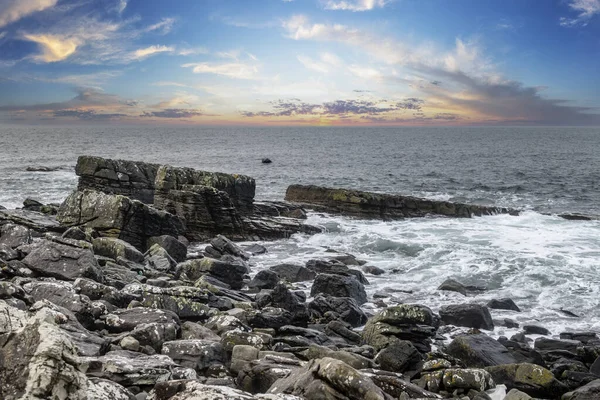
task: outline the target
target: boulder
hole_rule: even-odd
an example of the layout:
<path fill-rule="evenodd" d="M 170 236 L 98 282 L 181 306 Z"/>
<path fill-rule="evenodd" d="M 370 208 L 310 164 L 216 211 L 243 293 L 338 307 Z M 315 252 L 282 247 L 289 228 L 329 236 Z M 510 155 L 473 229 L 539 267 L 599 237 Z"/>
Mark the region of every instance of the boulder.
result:
<path fill-rule="evenodd" d="M 478 329 L 493 330 L 494 326 L 491 315 L 487 307 L 476 304 L 458 304 L 454 305 L 449 305 L 441 307 L 439 313 L 441 319 L 444 323 L 459 326 L 469 327 Z"/>
<path fill-rule="evenodd" d="M 183 263 L 178 264 L 177 269 L 177 276 L 184 276 L 188 279 L 193 281 L 198 279 L 205 274 L 209 274 L 214 277 L 227 284 L 234 289 L 239 289 L 244 285 L 243 278 L 249 271 L 246 263 L 241 260 L 219 260 L 204 257 L 206 258 L 189 260 Z"/>
<path fill-rule="evenodd" d="M 142 347 L 151 347 L 157 352 L 161 351 L 163 343 L 177 339 L 179 327 L 175 322 L 152 322 L 150 323 L 142 323 L 138 325 L 131 331 L 126 331 L 114 339 L 112 343 L 120 343 L 121 340 L 126 337 L 130 337 L 138 341 L 139 345 Z"/>
<path fill-rule="evenodd" d="M 112 237 L 101 237 L 92 240 L 94 254 L 100 256 L 111 258 L 114 260 L 121 258 L 138 263 L 144 263 L 144 255 L 132 245 L 122 240 Z"/>
<path fill-rule="evenodd" d="M 210 301 L 214 296 L 204 289 L 188 286 L 159 287 L 150 285 L 136 283 L 125 286 L 122 291 L 138 298 L 141 306 L 171 312 L 182 318 L 194 320 L 207 319 L 209 316 L 209 305 Z"/>
<path fill-rule="evenodd" d="M 543 327 L 535 325 L 523 325 L 523 332 L 526 334 L 548 335 L 552 334 L 549 330 Z"/>
<path fill-rule="evenodd" d="M 32 241 L 32 236 L 31 231 L 27 227 L 10 223 L 8 223 L 0 226 L 0 245 L 5 245 L 9 247 L 14 249 L 22 245 L 30 244 Z"/>
<path fill-rule="evenodd" d="M 289 311 L 292 315 L 292 324 L 300 326 L 306 326 L 309 318 L 308 309 L 304 298 L 300 297 L 297 293 L 292 292 L 283 284 L 279 283 L 269 292 L 261 292 L 256 299 L 256 305 L 260 308 L 268 306 L 279 308 Z"/>
<path fill-rule="evenodd" d="M 366 265 L 362 267 L 363 272 L 374 275 L 378 276 L 384 274 L 385 272 L 385 270 L 381 268 L 374 266 Z"/>
<path fill-rule="evenodd" d="M 123 310 L 118 310 L 113 313 L 107 315 L 104 319 L 104 323 L 107 329 L 111 332 L 118 333 L 123 332 L 132 331 L 142 324 L 150 324 L 154 323 L 165 324 L 174 324 L 178 328 L 180 324 L 177 315 L 171 311 L 140 307 Z"/>
<path fill-rule="evenodd" d="M 102 281 L 102 275 L 99 269 L 99 266 L 91 250 L 87 248 L 82 248 L 63 244 L 47 240 L 43 240 L 33 244 L 28 255 L 23 259 L 23 263 L 32 270 L 43 276 L 53 277 L 58 279 L 72 281 L 81 277 L 88 278 L 100 282 Z"/>
<path fill-rule="evenodd" d="M 555 378 L 553 374 L 548 370 L 538 365 L 527 363 L 522 363 L 518 364 L 506 364 L 486 367 L 485 369 L 491 374 L 496 384 L 504 384 L 509 389 L 515 388 L 528 394 L 534 397 L 549 398 L 558 398 L 568 390 L 566 386 Z"/>
<path fill-rule="evenodd" d="M 194 369 L 199 372 L 204 372 L 206 369 L 215 364 L 222 364 L 225 360 L 225 354 L 221 345 L 219 342 L 207 341 L 196 339 L 182 340 L 170 341 L 163 343 L 161 353 L 168 356 L 181 366 Z"/>
<path fill-rule="evenodd" d="M 367 286 L 369 282 L 361 271 L 356 269 L 352 269 L 342 262 L 336 259 L 312 259 L 306 262 L 306 268 L 307 268 L 317 273 L 332 274 L 346 276 L 352 276 L 356 278 L 360 283 Z"/>
<path fill-rule="evenodd" d="M 235 330 L 231 330 L 221 334 L 221 343 L 225 352 L 231 353 L 233 349 L 236 345 L 250 345 L 260 350 L 264 350 L 268 349 L 273 338 L 267 334 L 250 332 L 246 332 Z"/>
<path fill-rule="evenodd" d="M 266 306 L 261 308 L 260 310 L 251 310 L 246 313 L 246 319 L 249 325 L 253 328 L 265 328 L 277 330 L 284 326 L 294 323 L 294 315 L 289 311 L 282 308 Z"/>
<path fill-rule="evenodd" d="M 169 255 L 177 262 L 181 262 L 185 261 L 187 254 L 187 246 L 176 238 L 172 236 L 166 235 L 151 237 L 147 240 L 146 247 L 151 248 L 154 244 L 158 244 L 161 247 L 166 250 Z"/>
<path fill-rule="evenodd" d="M 513 388 L 506 395 L 503 400 L 529 400 L 533 398 L 527 394 L 523 392 Z"/>
<path fill-rule="evenodd" d="M 0 209 L 0 224 L 11 223 L 29 228 L 37 233 L 52 232 L 56 232 L 60 233 L 64 232 L 66 228 L 59 223 L 54 215 L 45 214 L 40 212 L 18 209 L 12 210 Z"/>
<path fill-rule="evenodd" d="M 319 294 L 308 305 L 310 316 L 312 320 L 318 323 L 326 323 L 331 321 L 340 320 L 349 324 L 353 327 L 365 325 L 368 319 L 367 316 L 354 299 L 347 297 L 336 297 Z"/>
<path fill-rule="evenodd" d="M 446 353 L 461 360 L 466 366 L 474 368 L 479 368 L 504 364 L 509 364 L 517 362 L 517 361 L 507 348 L 492 338 L 484 334 L 474 334 L 470 335 L 459 335 L 452 341 L 446 349 Z"/>
<path fill-rule="evenodd" d="M 133 393 L 117 383 L 105 379 L 95 378 L 90 378 L 89 381 L 87 391 L 87 400 L 104 400 L 108 399 L 115 400 L 137 400 Z"/>
<path fill-rule="evenodd" d="M 147 400 L 185 400 L 183 399 L 194 400 L 257 400 L 261 399 L 268 400 L 303 400 L 299 397 L 286 395 L 284 396 L 279 395 L 271 397 L 256 396 L 240 390 L 225 386 L 221 386 L 204 384 L 196 380 L 178 380 L 158 383 L 150 393 Z"/>
<path fill-rule="evenodd" d="M 169 253 L 158 244 L 153 244 L 144 255 L 145 259 L 145 263 L 150 267 L 156 270 L 163 272 L 167 272 L 174 271 L 177 263 L 169 254 Z"/>
<path fill-rule="evenodd" d="M 576 390 L 565 393 L 561 398 L 563 400 L 595 400 L 600 398 L 600 379 L 597 379 L 583 386 L 576 389 Z"/>
<path fill-rule="evenodd" d="M 522 311 L 520 309 L 511 298 L 503 298 L 501 299 L 494 299 L 490 300 L 487 304 L 487 307 L 491 309 L 496 309 L 509 310 L 518 312 Z"/>
<path fill-rule="evenodd" d="M 218 235 L 210 241 L 210 245 L 221 254 L 229 254 L 233 256 L 248 260 L 250 255 L 226 237 L 222 235 Z"/>
<path fill-rule="evenodd" d="M 368 400 L 386 400 L 387 396 L 371 379 L 342 361 L 326 357 L 319 359 L 312 360 L 302 368 L 297 369 L 284 378 L 277 380 L 269 389 L 268 393 L 279 394 L 291 394 L 310 399 L 315 398 L 324 400 L 335 399 Z"/>
<path fill-rule="evenodd" d="M 120 195 L 112 195 L 90 190 L 74 191 L 61 205 L 57 218 L 65 226 L 83 226 L 92 228 L 102 236 L 121 239 L 131 244 L 140 251 L 144 250 L 147 241 L 150 237 L 165 235 L 177 236 L 184 233 L 184 226 L 182 220 L 167 212 L 158 210 L 143 203 Z"/>
<path fill-rule="evenodd" d="M 336 297 L 349 297 L 355 300 L 360 305 L 367 301 L 367 296 L 364 287 L 355 277 L 331 274 L 326 274 L 322 273 L 317 275 L 311 289 L 311 296 L 315 296 L 318 294 L 325 294 Z"/>
<path fill-rule="evenodd" d="M 312 344 L 306 350 L 301 353 L 303 359 L 312 360 L 327 357 L 339 360 L 358 370 L 369 368 L 373 366 L 373 361 L 361 355 L 342 350 L 336 351 L 324 346 Z"/>
<path fill-rule="evenodd" d="M 248 288 L 253 289 L 259 290 L 266 289 L 272 289 L 276 286 L 279 281 L 279 277 L 277 273 L 269 270 L 262 270 L 257 273 L 254 277 L 248 284 Z"/>
<path fill-rule="evenodd" d="M 304 266 L 295 264 L 279 264 L 268 268 L 274 272 L 282 279 L 286 280 L 291 283 L 308 281 L 312 281 L 316 276 L 316 272 L 310 270 Z"/>
<path fill-rule="evenodd" d="M 428 215 L 437 215 L 451 217 L 466 217 L 507 213 L 516 214 L 517 211 L 504 208 L 480 206 L 418 198 L 409 196 L 374 193 L 355 190 L 337 189 L 314 186 L 292 185 L 287 188 L 285 200 L 317 210 L 326 212 L 372 219 L 382 219 L 386 220 L 401 219 L 408 217 L 422 217 Z"/>
<path fill-rule="evenodd" d="M 380 368 L 387 371 L 403 373 L 409 371 L 413 372 L 407 374 L 410 376 L 414 375 L 419 370 L 423 363 L 423 358 L 419 352 L 410 341 L 400 340 L 390 344 L 388 347 L 381 350 L 376 356 L 374 361 L 379 364 Z"/>
<path fill-rule="evenodd" d="M 280 357 L 268 355 L 260 359 L 248 361 L 244 364 L 237 376 L 236 382 L 240 388 L 251 393 L 264 393 L 277 381 L 288 376 L 302 364 L 299 360 L 285 357 Z"/>
<path fill-rule="evenodd" d="M 126 308 L 129 303 L 134 300 L 140 300 L 139 296 L 121 291 L 111 286 L 109 286 L 84 278 L 77 278 L 73 284 L 73 289 L 78 293 L 87 296 L 91 301 L 99 300 L 103 300 L 108 302 L 119 308 Z"/>
<path fill-rule="evenodd" d="M 446 279 L 437 289 L 437 290 L 457 292 L 465 296 L 467 295 L 467 290 L 465 286 L 461 283 L 453 279 Z"/>

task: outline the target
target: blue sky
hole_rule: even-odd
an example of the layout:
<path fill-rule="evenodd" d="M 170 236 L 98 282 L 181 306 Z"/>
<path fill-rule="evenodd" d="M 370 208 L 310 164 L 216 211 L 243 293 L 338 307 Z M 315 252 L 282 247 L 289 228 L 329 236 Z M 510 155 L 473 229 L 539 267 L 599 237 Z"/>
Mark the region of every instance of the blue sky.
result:
<path fill-rule="evenodd" d="M 517 125 L 600 125 L 600 0 L 244 0 L 0 0 L 0 122 L 59 123 L 67 122 L 212 124 L 406 125 L 508 124 Z"/>

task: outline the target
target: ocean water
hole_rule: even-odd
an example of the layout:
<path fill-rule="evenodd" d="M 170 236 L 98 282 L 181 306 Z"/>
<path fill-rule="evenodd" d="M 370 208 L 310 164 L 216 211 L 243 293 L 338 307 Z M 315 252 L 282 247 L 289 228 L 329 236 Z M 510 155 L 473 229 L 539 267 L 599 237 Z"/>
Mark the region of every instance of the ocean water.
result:
<path fill-rule="evenodd" d="M 487 302 L 490 298 L 511 297 L 523 312 L 491 310 L 494 319 L 513 318 L 519 322 L 543 325 L 556 334 L 566 330 L 600 330 L 600 221 L 566 221 L 555 214 L 571 212 L 600 216 L 600 128 L 487 127 L 483 128 L 351 128 L 131 127 L 97 126 L 44 127 L 0 126 L 0 205 L 17 208 L 27 196 L 46 202 L 61 202 L 78 182 L 73 170 L 78 155 L 85 154 L 146 161 L 250 175 L 257 180 L 257 199 L 282 200 L 287 186 L 296 183 L 344 187 L 490 205 L 516 207 L 525 211 L 518 217 L 505 215 L 463 219 L 428 218 L 389 222 L 363 220 L 311 213 L 308 222 L 326 227 L 326 232 L 312 236 L 294 235 L 291 239 L 265 243 L 269 253 L 252 258 L 253 273 L 280 262 L 302 262 L 325 254 L 326 249 L 349 252 L 387 271 L 382 277 L 369 276 L 368 294 L 387 291 L 386 303 L 408 302 L 425 304 L 436 310 L 442 305 L 463 302 Z M 446 277 L 488 289 L 466 298 L 459 294 L 434 290 Z M 25 167 L 39 165 L 60 168 L 52 172 L 27 172 Z M 497 325 L 494 335 L 511 335 L 512 331 Z M 263 165 L 260 161 L 264 156 L 273 159 L 273 164 Z"/>

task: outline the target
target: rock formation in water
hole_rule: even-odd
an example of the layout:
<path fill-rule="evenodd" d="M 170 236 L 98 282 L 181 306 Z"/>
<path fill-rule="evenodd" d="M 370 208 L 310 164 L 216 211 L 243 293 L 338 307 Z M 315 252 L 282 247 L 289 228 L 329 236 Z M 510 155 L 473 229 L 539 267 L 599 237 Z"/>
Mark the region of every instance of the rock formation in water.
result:
<path fill-rule="evenodd" d="M 310 185 L 290 185 L 286 192 L 285 200 L 290 202 L 299 204 L 320 211 L 357 217 L 389 220 L 413 217 L 423 217 L 429 215 L 449 217 L 468 218 L 474 216 L 491 215 L 504 213 L 519 214 L 516 210 L 504 208 L 473 205 L 443 201 L 432 200 L 408 196 L 376 193 L 354 190 L 328 188 Z"/>

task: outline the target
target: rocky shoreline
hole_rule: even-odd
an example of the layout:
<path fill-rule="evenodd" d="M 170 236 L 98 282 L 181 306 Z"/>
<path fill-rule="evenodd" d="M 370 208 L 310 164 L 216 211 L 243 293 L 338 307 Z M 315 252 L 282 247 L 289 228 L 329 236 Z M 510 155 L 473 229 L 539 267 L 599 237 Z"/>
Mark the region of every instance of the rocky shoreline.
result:
<path fill-rule="evenodd" d="M 162 165 L 82 156 L 77 162 L 78 188 L 60 205 L 46 205 L 29 200 L 19 210 L 0 210 L 0 399 L 114 399 L 118 400 L 299 399 L 437 399 L 441 398 L 511 400 L 534 398 L 576 400 L 600 398 L 600 340 L 595 332 L 564 332 L 554 338 L 542 326 L 522 326 L 520 334 L 495 339 L 486 334 L 498 324 L 515 327 L 514 320 L 493 320 L 493 309 L 520 310 L 511 299 L 496 299 L 484 305 L 467 301 L 472 289 L 450 279 L 437 289 L 464 294 L 466 302 L 443 307 L 435 314 L 427 305 L 409 304 L 388 305 L 364 291 L 371 277 L 385 272 L 349 254 L 333 252 L 328 257 L 312 259 L 305 264 L 278 264 L 254 274 L 252 258 L 269 250 L 261 245 L 241 246 L 233 241 L 286 238 L 295 233 L 315 233 L 321 228 L 305 224 L 304 207 L 367 218 L 398 218 L 430 216 L 459 217 L 516 211 L 328 188 L 291 186 L 284 202 L 255 203 L 253 178 Z M 209 243 L 199 255 L 189 251 L 189 241 Z M 382 309 L 373 315 L 360 305 L 374 301 Z"/>

